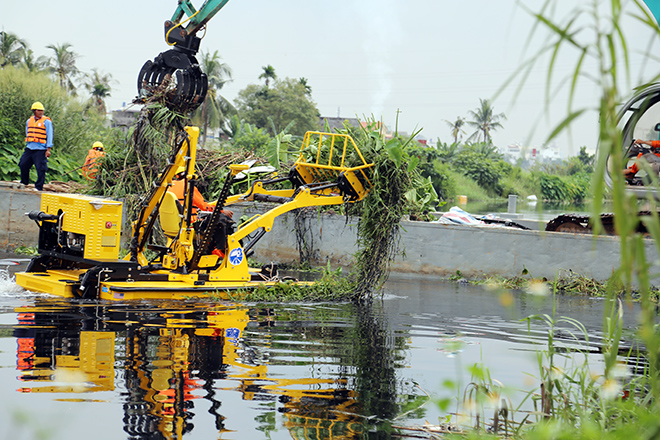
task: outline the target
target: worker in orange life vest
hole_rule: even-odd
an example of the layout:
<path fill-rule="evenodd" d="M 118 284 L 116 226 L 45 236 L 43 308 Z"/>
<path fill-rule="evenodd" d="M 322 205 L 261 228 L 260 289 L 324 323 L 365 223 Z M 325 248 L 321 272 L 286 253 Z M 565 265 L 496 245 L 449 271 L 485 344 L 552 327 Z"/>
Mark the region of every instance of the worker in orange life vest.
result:
<path fill-rule="evenodd" d="M 644 144 L 650 146 L 653 151 L 646 153 L 639 153 L 634 163 L 629 167 L 623 170 L 624 178 L 631 179 L 636 175 L 639 170 L 638 161 L 642 159 L 649 163 L 656 176 L 657 176 L 660 171 L 660 140 L 649 141 L 638 139 L 634 140 L 634 144 Z"/>
<path fill-rule="evenodd" d="M 221 259 L 225 257 L 224 251 L 226 247 L 226 237 L 233 228 L 233 212 L 228 209 L 223 209 L 219 222 L 214 232 L 213 240 L 211 244 L 212 254 L 216 255 Z M 174 194 L 182 205 L 184 204 L 185 174 L 186 170 L 184 166 L 180 166 L 177 170 L 171 185 L 167 190 Z M 207 203 L 202 195 L 196 187 L 194 187 L 192 205 L 193 203 L 193 215 L 192 222 L 196 221 L 196 217 L 197 210 L 204 211 L 214 211 L 215 207 L 215 203 Z"/>
<path fill-rule="evenodd" d="M 182 205 L 184 204 L 184 191 L 186 183 L 185 182 L 185 166 L 180 166 L 177 170 L 177 172 L 172 182 L 172 186 L 167 189 L 174 194 Z M 214 206 L 206 202 L 203 196 L 195 186 L 193 193 L 193 198 L 192 202 L 193 206 L 193 221 L 195 221 L 197 210 L 206 211 L 213 211 Z"/>
<path fill-rule="evenodd" d="M 19 165 L 21 176 L 21 183 L 25 185 L 29 184 L 29 178 L 30 170 L 34 164 L 37 172 L 37 179 L 34 186 L 36 190 L 42 191 L 48 166 L 48 159 L 51 154 L 51 150 L 53 146 L 53 127 L 52 122 L 49 117 L 44 116 L 44 107 L 42 103 L 37 101 L 32 104 L 31 109 L 34 115 L 28 119 L 26 123 L 26 147 L 19 161 Z"/>
<path fill-rule="evenodd" d="M 93 143 L 91 150 L 89 150 L 82 168 L 82 173 L 85 178 L 89 180 L 94 180 L 98 171 L 99 163 L 100 159 L 105 156 L 104 147 L 102 143 L 98 141 Z"/>

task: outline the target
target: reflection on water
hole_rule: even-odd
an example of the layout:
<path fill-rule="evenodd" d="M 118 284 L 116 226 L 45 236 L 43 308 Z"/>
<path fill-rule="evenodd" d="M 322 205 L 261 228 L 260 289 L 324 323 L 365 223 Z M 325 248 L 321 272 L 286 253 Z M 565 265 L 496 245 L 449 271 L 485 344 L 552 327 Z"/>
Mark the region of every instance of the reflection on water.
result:
<path fill-rule="evenodd" d="M 322 326 L 293 327 L 270 338 L 267 329 L 279 320 L 271 308 L 250 308 L 234 304 L 217 305 L 201 304 L 109 305 L 75 304 L 38 299 L 32 305 L 15 308 L 17 322 L 12 333 L 17 342 L 16 363 L 20 384 L 19 393 L 64 393 L 68 397 L 58 397 L 59 402 L 95 402 L 89 394 L 114 390 L 121 398 L 123 413 L 123 430 L 132 438 L 180 438 L 193 430 L 197 401 L 203 400 L 218 433 L 233 431 L 225 425 L 226 414 L 222 407 L 221 392 L 230 390 L 239 394 L 242 400 L 253 402 L 265 411 L 276 406 L 285 419 L 285 426 L 291 430 L 329 429 L 321 426 L 330 420 L 338 439 L 361 429 L 351 424 L 362 420 L 356 412 L 355 391 L 347 387 L 351 372 L 323 359 L 333 357 L 323 345 Z M 302 353 L 312 358 L 317 366 L 325 366 L 322 376 L 284 376 L 276 367 L 305 365 L 309 359 L 298 359 Z M 261 417 L 255 417 L 258 430 L 267 431 L 276 429 L 266 411 Z M 286 322 L 293 310 L 281 310 Z M 296 349 L 292 344 L 300 344 L 307 349 Z M 302 309 L 294 312 L 299 318 Z M 270 362 L 275 368 L 269 372 Z"/>
<path fill-rule="evenodd" d="M 398 425 L 432 423 L 445 416 L 429 398 L 447 397 L 442 385 L 447 379 L 468 384 L 466 366 L 483 362 L 500 382 L 521 390 L 536 388 L 528 373 L 535 373 L 536 349 L 544 346 L 547 328 L 534 324 L 529 329 L 519 318 L 551 308 L 547 300 L 518 295 L 512 308 L 501 307 L 495 295 L 478 287 L 439 284 L 430 278 L 391 279 L 385 299 L 365 308 L 347 304 L 253 304 L 174 302 L 116 304 L 57 300 L 28 294 L 7 281 L 0 283 L 0 390 L 5 397 L 0 412 L 0 425 L 12 426 L 12 411 L 21 410 L 41 424 L 40 414 L 57 414 L 49 438 L 87 438 L 91 432 L 96 439 L 265 438 L 364 438 L 389 438 L 383 427 L 395 419 Z M 595 336 L 590 342 L 595 353 L 603 303 L 582 298 L 562 301 L 558 313 L 582 319 Z M 567 335 L 556 334 L 556 340 L 570 344 L 582 343 Z"/>

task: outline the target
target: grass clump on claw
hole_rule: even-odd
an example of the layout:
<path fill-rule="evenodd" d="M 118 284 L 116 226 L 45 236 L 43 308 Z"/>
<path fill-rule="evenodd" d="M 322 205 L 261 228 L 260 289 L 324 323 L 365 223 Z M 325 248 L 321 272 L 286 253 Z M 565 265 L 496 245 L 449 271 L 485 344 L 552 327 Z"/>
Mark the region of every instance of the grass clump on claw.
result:
<path fill-rule="evenodd" d="M 123 147 L 107 149 L 99 171 L 99 178 L 93 180 L 93 193 L 117 199 L 124 199 L 129 213 L 134 215 L 141 198 L 150 190 L 167 163 L 176 145 L 182 140 L 182 136 L 187 136 L 184 127 L 191 124 L 190 119 L 185 115 L 172 110 L 166 105 L 166 97 L 155 92 L 144 104 L 128 137 L 123 142 Z M 196 167 L 200 175 L 196 186 L 204 195 L 207 200 L 215 198 L 220 191 L 228 165 L 251 159 L 259 160 L 251 152 L 240 150 L 227 153 L 220 151 L 199 148 L 197 152 Z M 135 219 L 129 218 L 129 222 Z"/>
<path fill-rule="evenodd" d="M 144 104 L 130 133 L 123 148 L 108 149 L 100 167 L 98 178 L 92 181 L 94 187 L 92 192 L 117 199 L 125 199 L 128 212 L 134 215 L 135 208 L 138 204 L 140 199 L 149 191 L 164 167 L 175 143 L 185 134 L 184 127 L 189 121 L 185 115 L 170 110 L 165 104 L 165 99 L 164 95 L 156 93 Z"/>
<path fill-rule="evenodd" d="M 368 162 L 374 164 L 371 174 L 372 187 L 370 193 L 361 202 L 350 207 L 348 213 L 359 217 L 357 232 L 357 243 L 358 251 L 354 256 L 354 268 L 352 275 L 354 286 L 352 299 L 359 302 L 367 300 L 380 289 L 388 277 L 390 265 L 400 250 L 400 220 L 407 214 L 422 217 L 425 211 L 437 202 L 437 195 L 430 182 L 422 178 L 417 169 L 418 159 L 408 155 L 406 148 L 411 145 L 417 132 L 405 140 L 396 135 L 391 139 L 385 140 L 379 123 L 372 121 L 364 128 L 358 129 L 350 128 L 346 130 L 353 137 Z"/>

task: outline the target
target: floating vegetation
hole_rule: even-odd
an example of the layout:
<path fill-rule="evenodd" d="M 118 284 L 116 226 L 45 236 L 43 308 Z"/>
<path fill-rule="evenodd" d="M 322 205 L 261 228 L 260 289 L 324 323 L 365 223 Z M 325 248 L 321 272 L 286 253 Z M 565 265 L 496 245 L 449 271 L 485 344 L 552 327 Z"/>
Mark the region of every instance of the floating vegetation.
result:
<path fill-rule="evenodd" d="M 635 300 L 640 296 L 637 291 L 626 292 L 620 282 L 611 285 L 615 282 L 611 279 L 600 281 L 578 274 L 570 270 L 566 271 L 560 271 L 557 279 L 549 280 L 544 277 L 537 278 L 533 277 L 525 270 L 522 275 L 513 277 L 491 276 L 482 279 L 466 280 L 460 271 L 448 277 L 448 280 L 473 285 L 482 285 L 491 290 L 519 290 L 534 294 L 548 294 L 553 291 L 560 294 L 589 296 L 594 297 L 607 297 L 610 292 L 617 292 L 621 296 L 628 294 Z M 652 286 L 650 294 L 650 299 L 657 303 L 660 294 L 660 289 Z"/>
<path fill-rule="evenodd" d="M 242 290 L 235 293 L 229 293 L 230 300 L 237 301 L 278 302 L 287 302 L 302 301 L 306 302 L 317 301 L 345 301 L 352 295 L 353 285 L 349 277 L 342 276 L 342 269 L 331 270 L 329 266 L 324 269 L 323 274 L 320 279 L 308 284 L 302 284 L 292 279 L 289 280 L 285 279 L 273 286 L 260 286 L 252 290 Z"/>

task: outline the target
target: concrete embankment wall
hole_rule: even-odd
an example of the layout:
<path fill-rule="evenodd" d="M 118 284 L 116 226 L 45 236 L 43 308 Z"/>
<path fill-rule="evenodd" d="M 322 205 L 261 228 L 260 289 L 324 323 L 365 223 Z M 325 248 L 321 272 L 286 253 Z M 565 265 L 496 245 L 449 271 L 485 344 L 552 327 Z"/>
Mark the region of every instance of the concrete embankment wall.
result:
<path fill-rule="evenodd" d="M 532 276 L 552 279 L 558 275 L 565 275 L 570 271 L 583 276 L 599 280 L 606 280 L 620 264 L 620 241 L 618 237 L 585 235 L 485 226 L 467 226 L 405 221 L 401 225 L 401 249 L 405 253 L 396 257 L 392 265 L 393 271 L 404 273 L 431 274 L 445 277 L 460 271 L 465 277 L 483 277 L 491 275 L 499 275 L 507 277 L 520 276 L 525 268 Z M 312 245 L 317 262 L 321 264 L 330 261 L 331 265 L 350 266 L 352 254 L 356 252 L 356 220 L 337 215 L 314 215 L 307 225 L 311 229 L 305 234 L 313 238 Z M 266 235 L 259 243 L 255 258 L 262 262 L 292 261 L 298 259 L 293 214 L 277 219 L 271 233 Z M 655 265 L 653 273 L 658 273 L 658 253 L 653 240 L 645 240 L 647 260 Z"/>
<path fill-rule="evenodd" d="M 572 271 L 580 275 L 599 280 L 606 280 L 620 263 L 620 240 L 616 237 L 594 237 L 575 234 L 532 231 L 495 227 L 460 226 L 404 221 L 402 225 L 400 249 L 406 253 L 395 258 L 392 269 L 398 272 L 447 276 L 460 271 L 465 277 L 481 277 L 490 275 L 517 276 L 526 268 L 532 276 L 553 278 L 561 271 Z M 356 252 L 356 230 L 357 220 L 334 214 L 320 214 L 311 210 L 300 223 L 304 232 L 299 239 L 295 231 L 295 214 L 291 213 L 276 218 L 271 232 L 265 235 L 255 247 L 255 259 L 260 262 L 291 263 L 299 260 L 299 241 L 304 245 L 316 264 L 325 264 L 329 261 L 332 266 L 350 267 L 352 254 Z M 40 208 L 40 193 L 0 185 L 0 250 L 11 251 L 19 246 L 37 246 L 38 226 L 23 214 Z M 645 240 L 647 260 L 655 265 L 651 273 L 658 273 L 658 254 L 654 241 Z M 252 216 L 264 211 L 239 205 L 233 208 L 236 220 L 242 215 Z"/>
<path fill-rule="evenodd" d="M 0 182 L 0 250 L 11 251 L 20 246 L 36 246 L 38 242 L 38 227 L 35 222 L 29 219 L 25 214 L 30 211 L 39 209 L 40 205 L 40 193 L 32 190 L 18 189 L 22 185 L 9 182 Z"/>

